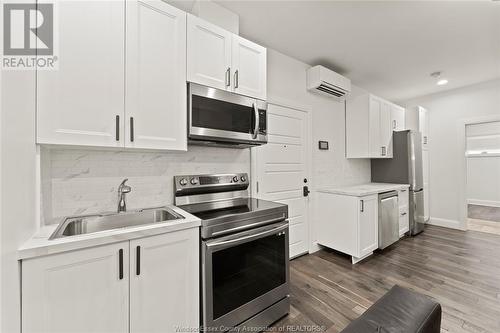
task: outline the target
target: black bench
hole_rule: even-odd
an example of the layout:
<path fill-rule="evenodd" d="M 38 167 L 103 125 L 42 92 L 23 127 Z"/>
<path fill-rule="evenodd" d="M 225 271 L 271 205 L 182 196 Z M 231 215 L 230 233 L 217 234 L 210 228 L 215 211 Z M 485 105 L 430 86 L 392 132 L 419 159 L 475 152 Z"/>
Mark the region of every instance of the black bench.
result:
<path fill-rule="evenodd" d="M 427 297 L 396 285 L 375 303 L 363 314 L 348 325 L 341 333 L 440 333 L 441 319 L 441 308 L 440 304 Z"/>

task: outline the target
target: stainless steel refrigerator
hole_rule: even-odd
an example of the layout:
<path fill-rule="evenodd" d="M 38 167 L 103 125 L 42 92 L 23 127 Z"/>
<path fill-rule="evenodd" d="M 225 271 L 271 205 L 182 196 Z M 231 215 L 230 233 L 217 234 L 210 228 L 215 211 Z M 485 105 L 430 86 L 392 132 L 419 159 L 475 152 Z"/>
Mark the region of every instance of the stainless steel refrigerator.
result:
<path fill-rule="evenodd" d="M 371 178 L 372 182 L 395 183 L 410 184 L 409 203 L 409 223 L 410 235 L 415 235 L 423 231 L 425 226 L 424 207 L 423 165 L 422 158 L 422 138 L 420 132 L 407 130 L 399 132 L 393 132 L 393 158 L 389 159 L 371 159 Z"/>

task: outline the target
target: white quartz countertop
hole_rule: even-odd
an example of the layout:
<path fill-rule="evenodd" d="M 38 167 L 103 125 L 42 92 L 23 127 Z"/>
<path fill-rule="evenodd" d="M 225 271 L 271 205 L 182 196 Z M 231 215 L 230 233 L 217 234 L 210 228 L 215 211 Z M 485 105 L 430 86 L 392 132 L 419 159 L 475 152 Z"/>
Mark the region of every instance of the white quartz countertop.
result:
<path fill-rule="evenodd" d="M 177 207 L 169 205 L 164 207 L 171 209 L 185 218 L 183 219 L 130 227 L 103 231 L 82 235 L 66 237 L 50 240 L 50 237 L 58 226 L 58 224 L 48 225 L 43 227 L 29 240 L 18 250 L 18 259 L 21 260 L 85 248 L 113 243 L 171 232 L 191 228 L 198 227 L 202 224 L 200 219 L 192 215 Z"/>
<path fill-rule="evenodd" d="M 363 184 L 351 186 L 335 188 L 331 188 L 319 189 L 318 192 L 325 193 L 345 195 L 354 196 L 363 196 L 376 194 L 390 191 L 402 189 L 409 188 L 409 184 L 380 183 L 366 183 L 368 184 Z"/>

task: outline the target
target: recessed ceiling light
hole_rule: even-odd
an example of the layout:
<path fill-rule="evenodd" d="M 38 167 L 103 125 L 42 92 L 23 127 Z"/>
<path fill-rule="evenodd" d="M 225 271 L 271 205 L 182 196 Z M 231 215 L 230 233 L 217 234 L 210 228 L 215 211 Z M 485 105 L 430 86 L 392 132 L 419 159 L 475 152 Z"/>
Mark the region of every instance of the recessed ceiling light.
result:
<path fill-rule="evenodd" d="M 441 76 L 442 72 L 438 71 L 432 73 L 429 75 L 437 80 L 436 84 L 439 85 L 446 85 L 448 82 L 448 80 L 444 78 L 441 78 Z"/>

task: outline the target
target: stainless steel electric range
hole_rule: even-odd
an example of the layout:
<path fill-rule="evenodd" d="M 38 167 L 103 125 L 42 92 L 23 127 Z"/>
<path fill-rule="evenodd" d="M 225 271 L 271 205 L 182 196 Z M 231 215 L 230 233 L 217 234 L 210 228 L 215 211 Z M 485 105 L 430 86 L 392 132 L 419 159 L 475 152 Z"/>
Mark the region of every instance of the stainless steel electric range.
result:
<path fill-rule="evenodd" d="M 175 176 L 175 205 L 202 219 L 201 234 L 201 289 L 202 303 L 201 316 L 203 328 L 208 331 L 222 332 L 246 328 L 264 328 L 289 313 L 289 248 L 288 209 L 287 205 L 249 197 L 248 192 L 249 182 L 247 174 L 194 175 Z"/>

